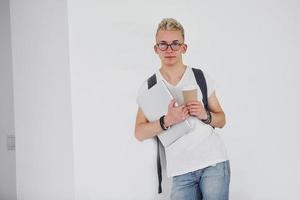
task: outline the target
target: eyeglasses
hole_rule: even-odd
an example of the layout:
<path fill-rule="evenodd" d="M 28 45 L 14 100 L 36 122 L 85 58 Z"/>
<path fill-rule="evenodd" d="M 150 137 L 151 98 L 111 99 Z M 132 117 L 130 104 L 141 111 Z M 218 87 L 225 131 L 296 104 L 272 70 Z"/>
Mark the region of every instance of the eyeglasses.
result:
<path fill-rule="evenodd" d="M 171 50 L 176 51 L 178 51 L 183 44 L 184 43 L 179 43 L 178 41 L 174 41 L 170 44 L 169 44 L 166 42 L 161 42 L 156 44 L 157 47 L 162 51 L 166 51 L 170 45 Z"/>

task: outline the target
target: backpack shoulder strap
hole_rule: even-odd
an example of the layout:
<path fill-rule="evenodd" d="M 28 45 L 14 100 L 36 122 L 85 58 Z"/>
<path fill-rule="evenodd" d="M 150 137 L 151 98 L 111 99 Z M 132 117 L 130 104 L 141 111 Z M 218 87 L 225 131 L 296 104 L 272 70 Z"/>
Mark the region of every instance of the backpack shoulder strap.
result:
<path fill-rule="evenodd" d="M 157 82 L 156 74 L 155 73 L 150 77 L 149 77 L 147 81 L 148 83 L 148 89 L 152 88 Z"/>
<path fill-rule="evenodd" d="M 198 85 L 199 86 L 202 93 L 203 99 L 202 99 L 205 109 L 208 110 L 208 104 L 207 89 L 206 78 L 205 80 L 204 74 L 202 70 L 197 68 L 192 68 L 194 75 L 196 79 L 196 81 Z"/>
<path fill-rule="evenodd" d="M 159 139 L 156 135 L 157 151 L 157 167 L 158 183 L 158 193 L 162 193 L 162 171 L 160 155 L 159 144 Z M 147 81 L 148 85 L 148 89 L 151 89 L 157 82 L 156 74 L 155 73 L 150 77 L 149 77 Z"/>

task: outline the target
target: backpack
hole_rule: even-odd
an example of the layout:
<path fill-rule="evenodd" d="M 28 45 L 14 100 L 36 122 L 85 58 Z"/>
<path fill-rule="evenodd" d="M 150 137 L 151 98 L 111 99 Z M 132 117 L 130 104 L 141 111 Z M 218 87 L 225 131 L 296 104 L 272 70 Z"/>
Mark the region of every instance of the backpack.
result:
<path fill-rule="evenodd" d="M 208 103 L 207 90 L 207 86 L 205 78 L 202 70 L 197 68 L 192 68 L 196 81 L 202 93 L 203 98 L 202 101 L 205 109 L 208 110 Z M 156 135 L 157 151 L 157 165 L 158 183 L 158 193 L 162 193 L 162 185 L 161 187 L 162 179 L 162 172 L 160 155 L 159 150 L 160 142 L 158 137 Z M 148 87 L 149 90 L 152 87 L 157 83 L 156 74 L 153 74 L 152 76 L 147 79 Z"/>

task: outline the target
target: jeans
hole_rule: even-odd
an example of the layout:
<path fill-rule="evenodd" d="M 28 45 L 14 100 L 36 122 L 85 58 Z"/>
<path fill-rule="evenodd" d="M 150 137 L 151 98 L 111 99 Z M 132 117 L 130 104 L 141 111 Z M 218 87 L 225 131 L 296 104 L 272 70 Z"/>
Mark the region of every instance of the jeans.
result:
<path fill-rule="evenodd" d="M 171 200 L 228 200 L 229 198 L 230 169 L 230 165 L 229 161 L 225 161 L 216 164 L 215 166 L 211 166 L 191 172 L 182 175 L 174 176 L 172 179 Z"/>

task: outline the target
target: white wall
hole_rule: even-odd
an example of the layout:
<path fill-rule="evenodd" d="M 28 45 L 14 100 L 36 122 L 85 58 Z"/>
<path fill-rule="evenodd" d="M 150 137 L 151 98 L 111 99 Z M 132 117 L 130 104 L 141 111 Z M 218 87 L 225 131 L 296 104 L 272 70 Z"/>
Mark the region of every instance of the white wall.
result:
<path fill-rule="evenodd" d="M 300 42 L 298 37 L 300 30 L 299 2 L 294 1 L 225 1 L 206 2 L 192 1 L 179 2 L 169 1 L 162 1 L 141 2 L 136 0 L 119 2 L 109 1 L 81 1 L 69 0 L 67 5 L 65 1 L 22 1 L 10 0 L 13 78 L 11 79 L 11 69 L 7 3 L 1 3 L 1 55 L 0 89 L 1 93 L 0 132 L 1 140 L 0 191 L 1 199 L 9 193 L 9 200 L 15 198 L 15 189 L 13 180 L 3 187 L 3 179 L 8 180 L 14 176 L 13 162 L 14 157 L 13 152 L 7 152 L 3 147 L 6 134 L 16 132 L 16 187 L 18 199 L 24 200 L 71 199 L 81 200 L 116 199 L 140 200 L 167 199 L 169 194 L 170 180 L 165 180 L 163 195 L 157 195 L 156 159 L 155 144 L 151 139 L 140 143 L 133 136 L 134 123 L 137 106 L 135 102 L 137 91 L 143 80 L 159 68 L 159 61 L 153 51 L 154 35 L 157 24 L 163 17 L 175 17 L 184 25 L 189 49 L 184 61 L 191 66 L 200 66 L 216 79 L 218 86 L 218 94 L 227 116 L 227 126 L 222 130 L 218 130 L 225 141 L 231 160 L 232 169 L 231 200 L 298 199 L 300 187 L 297 183 L 300 177 L 298 156 L 300 152 L 297 124 L 297 114 L 300 110 L 299 101 L 299 60 Z M 2 161 L 12 166 L 5 175 L 7 167 Z M 70 55 L 71 75 L 69 68 L 69 51 Z M 13 97 L 11 91 L 13 85 Z"/>
<path fill-rule="evenodd" d="M 16 200 L 17 195 L 16 194 L 16 159 L 14 150 L 8 150 L 7 145 L 7 135 L 14 135 L 14 123 L 13 100 L 13 91 L 12 68 L 11 43 L 10 28 L 10 19 L 9 0 L 2 0 L 0 3 L 0 200 Z"/>
<path fill-rule="evenodd" d="M 70 77 L 68 53 L 68 34 L 67 11 L 66 1 L 57 0 L 39 1 L 30 0 L 26 1 L 10 0 L 10 6 L 11 16 L 13 71 L 15 124 L 16 144 L 16 158 L 17 192 L 18 200 L 69 200 L 74 199 L 73 156 L 71 112 L 70 85 Z"/>
<path fill-rule="evenodd" d="M 218 94 L 227 116 L 227 126 L 220 132 L 228 148 L 232 167 L 231 199 L 263 200 L 270 199 L 296 199 L 300 197 L 298 192 L 300 175 L 298 171 L 300 163 L 296 160 L 300 152 L 298 141 L 297 120 L 299 109 L 299 57 L 299 3 L 295 1 L 199 1 L 122 1 L 82 1 L 68 0 L 70 34 L 70 52 L 74 141 L 75 188 L 77 200 L 115 199 L 156 199 L 157 181 L 155 166 L 155 146 L 151 140 L 140 143 L 135 140 L 133 131 L 136 109 L 135 99 L 138 88 L 143 80 L 159 67 L 159 60 L 153 53 L 154 35 L 157 24 L 163 17 L 175 17 L 184 24 L 189 49 L 184 61 L 191 66 L 200 66 L 215 78 L 218 84 Z M 160 199 L 167 199 L 169 186 Z"/>

